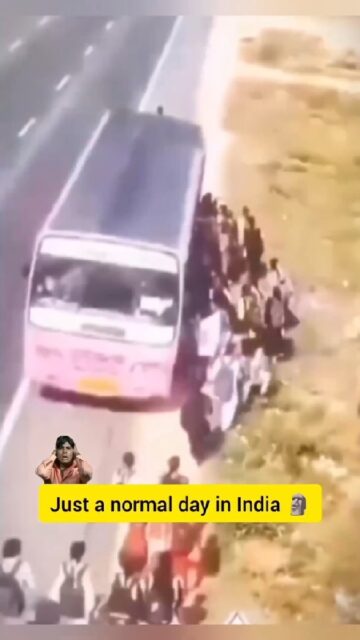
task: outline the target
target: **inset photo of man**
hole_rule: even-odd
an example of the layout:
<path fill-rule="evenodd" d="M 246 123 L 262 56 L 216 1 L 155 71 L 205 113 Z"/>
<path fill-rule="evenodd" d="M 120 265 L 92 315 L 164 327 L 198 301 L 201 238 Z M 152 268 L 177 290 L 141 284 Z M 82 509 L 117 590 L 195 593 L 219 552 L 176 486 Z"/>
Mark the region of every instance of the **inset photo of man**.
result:
<path fill-rule="evenodd" d="M 91 480 L 93 472 L 89 464 L 80 454 L 73 439 L 70 436 L 62 435 L 57 438 L 54 450 L 49 457 L 39 464 L 35 472 L 39 477 L 43 480 L 44 484 L 86 484 Z"/>

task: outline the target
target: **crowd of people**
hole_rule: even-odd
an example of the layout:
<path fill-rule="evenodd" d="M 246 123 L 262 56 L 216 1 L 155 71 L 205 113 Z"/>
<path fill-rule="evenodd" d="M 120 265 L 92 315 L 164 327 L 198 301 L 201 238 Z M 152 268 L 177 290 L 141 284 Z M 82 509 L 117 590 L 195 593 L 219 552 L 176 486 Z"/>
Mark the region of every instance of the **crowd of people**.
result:
<path fill-rule="evenodd" d="M 270 391 L 276 361 L 288 353 L 290 340 L 286 333 L 298 324 L 294 308 L 294 291 L 291 281 L 276 258 L 264 262 L 264 243 L 261 232 L 247 206 L 242 209 L 244 228 L 241 234 L 237 219 L 227 206 L 218 204 L 211 194 L 206 194 L 201 201 L 197 216 L 186 282 L 185 317 L 189 330 L 185 347 L 185 358 L 191 382 L 189 392 L 181 409 L 181 425 L 189 433 L 193 455 L 200 461 L 204 443 L 210 434 L 211 395 L 204 391 L 209 371 L 214 362 L 230 352 L 239 365 L 237 379 L 239 394 L 236 399 L 242 409 L 248 408 L 253 389 L 258 387 L 261 395 L 266 396 Z M 4 541 L 0 569 L 0 618 L 8 623 L 56 624 L 62 623 L 75 624 L 103 623 L 150 624 L 199 623 L 205 615 L 200 589 L 206 576 L 216 576 L 220 568 L 220 553 L 217 537 L 209 524 L 127 524 L 113 581 L 107 594 L 99 595 L 94 590 L 89 564 L 85 562 L 86 548 L 84 541 L 74 541 L 70 548 L 69 556 L 61 565 L 50 591 L 45 598 L 39 596 L 30 565 L 23 559 L 21 541 L 15 538 Z M 36 473 L 46 483 L 87 483 L 92 477 L 92 469 L 77 451 L 74 441 L 67 436 L 59 436 L 52 454 L 38 466 Z M 122 464 L 113 477 L 113 484 L 141 483 L 136 467 L 135 454 L 126 451 Z M 167 470 L 158 481 L 164 484 L 184 484 L 190 480 L 180 472 L 180 458 L 174 455 L 169 461 Z"/>
<path fill-rule="evenodd" d="M 268 263 L 264 261 L 265 247 L 261 231 L 247 206 L 243 206 L 243 232 L 241 236 L 237 219 L 226 205 L 218 205 L 210 194 L 206 194 L 202 199 L 197 217 L 197 222 L 194 237 L 193 263 L 190 268 L 192 281 L 196 280 L 192 288 L 193 293 L 192 301 L 197 313 L 203 316 L 209 309 L 210 302 L 227 313 L 229 323 L 233 334 L 246 338 L 254 338 L 254 345 L 260 345 L 266 355 L 274 359 L 285 354 L 286 347 L 285 332 L 299 324 L 292 309 L 294 301 L 294 290 L 290 279 L 281 266 L 277 258 L 271 258 Z"/>
<path fill-rule="evenodd" d="M 91 569 L 86 560 L 86 546 L 84 541 L 75 541 L 71 544 L 68 557 L 61 565 L 48 594 L 44 597 L 38 593 L 34 576 L 29 563 L 23 558 L 21 541 L 15 538 L 6 540 L 3 545 L 0 567 L 0 619 L 8 624 L 198 624 L 206 614 L 200 589 L 204 578 L 217 575 L 220 569 L 220 551 L 217 537 L 211 525 L 205 524 L 135 523 L 124 526 L 124 534 L 112 583 L 107 594 L 98 594 L 94 588 Z M 134 453 L 130 451 L 124 453 L 121 466 L 116 471 L 113 478 L 113 484 L 138 484 L 140 480 Z M 189 478 L 181 472 L 181 462 L 177 455 L 168 460 L 168 467 L 158 480 L 163 484 L 188 484 Z"/>
<path fill-rule="evenodd" d="M 190 376 L 191 391 L 182 408 L 182 425 L 189 434 L 194 456 L 200 460 L 203 450 L 203 443 L 212 431 L 209 403 L 211 394 L 206 393 L 204 384 L 213 363 L 223 360 L 231 353 L 238 363 L 238 403 L 240 409 L 248 409 L 253 391 L 258 388 L 261 396 L 268 396 L 274 382 L 275 364 L 278 359 L 287 357 L 292 353 L 293 343 L 289 333 L 299 322 L 294 309 L 294 290 L 291 280 L 276 258 L 271 258 L 267 263 L 264 259 L 265 248 L 261 231 L 247 206 L 243 206 L 243 230 L 240 232 L 238 220 L 226 205 L 219 205 L 211 194 L 204 194 L 197 215 L 186 284 L 185 316 L 188 320 L 187 361 L 192 363 L 194 375 Z"/>

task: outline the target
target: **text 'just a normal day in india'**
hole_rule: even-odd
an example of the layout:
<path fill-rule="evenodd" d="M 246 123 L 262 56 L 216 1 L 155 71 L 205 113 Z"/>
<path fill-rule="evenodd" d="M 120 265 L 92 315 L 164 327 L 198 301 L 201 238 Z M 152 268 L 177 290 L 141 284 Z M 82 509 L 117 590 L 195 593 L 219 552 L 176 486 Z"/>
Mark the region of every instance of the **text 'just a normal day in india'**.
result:
<path fill-rule="evenodd" d="M 322 521 L 322 486 L 317 484 L 291 485 L 275 485 L 89 485 L 44 485 L 39 488 L 39 518 L 41 522 L 52 523 L 179 522 L 210 522 L 214 523 L 255 522 L 261 523 L 272 522 L 284 523 L 289 522 L 308 522 L 314 523 Z"/>

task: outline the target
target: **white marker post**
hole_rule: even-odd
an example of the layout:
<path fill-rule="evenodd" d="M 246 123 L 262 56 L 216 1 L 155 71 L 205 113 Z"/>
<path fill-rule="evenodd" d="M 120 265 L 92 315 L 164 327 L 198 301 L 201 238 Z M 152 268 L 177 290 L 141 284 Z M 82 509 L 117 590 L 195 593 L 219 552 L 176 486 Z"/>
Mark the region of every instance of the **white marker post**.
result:
<path fill-rule="evenodd" d="M 224 624 L 229 625 L 240 625 L 249 624 L 245 616 L 236 611 L 233 611 L 227 619 Z"/>

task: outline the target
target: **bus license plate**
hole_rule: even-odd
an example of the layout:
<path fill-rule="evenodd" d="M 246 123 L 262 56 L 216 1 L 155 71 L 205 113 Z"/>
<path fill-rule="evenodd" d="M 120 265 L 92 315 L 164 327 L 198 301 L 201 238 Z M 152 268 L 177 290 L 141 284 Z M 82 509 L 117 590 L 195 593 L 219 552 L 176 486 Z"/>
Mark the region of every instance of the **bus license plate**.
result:
<path fill-rule="evenodd" d="M 118 386 L 113 380 L 100 378 L 90 378 L 81 380 L 78 388 L 80 393 L 88 394 L 92 394 L 104 396 L 117 396 L 119 393 Z"/>

